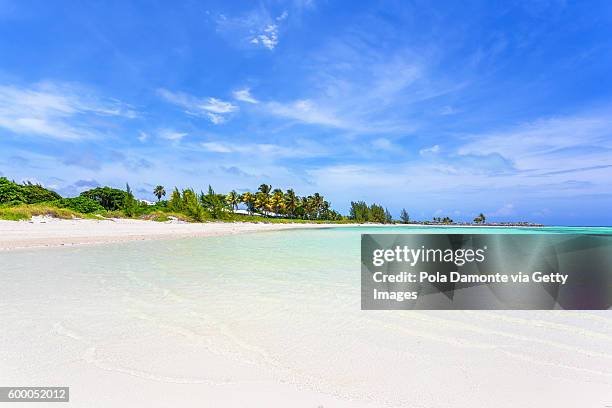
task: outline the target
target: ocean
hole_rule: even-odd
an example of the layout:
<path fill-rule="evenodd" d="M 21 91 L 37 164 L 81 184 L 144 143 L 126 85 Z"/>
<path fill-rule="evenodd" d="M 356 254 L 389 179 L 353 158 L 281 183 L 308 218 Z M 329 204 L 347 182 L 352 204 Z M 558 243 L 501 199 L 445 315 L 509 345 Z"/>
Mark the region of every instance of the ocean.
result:
<path fill-rule="evenodd" d="M 608 311 L 368 311 L 360 310 L 360 233 L 612 233 L 612 228 L 491 228 L 352 227 L 268 232 L 211 237 L 122 243 L 77 247 L 1 252 L 0 343 L 0 384 L 5 385 L 42 385 L 71 386 L 71 405 L 80 407 L 111 406 L 177 406 L 408 407 L 451 407 L 602 406 L 612 403 L 612 314 Z"/>

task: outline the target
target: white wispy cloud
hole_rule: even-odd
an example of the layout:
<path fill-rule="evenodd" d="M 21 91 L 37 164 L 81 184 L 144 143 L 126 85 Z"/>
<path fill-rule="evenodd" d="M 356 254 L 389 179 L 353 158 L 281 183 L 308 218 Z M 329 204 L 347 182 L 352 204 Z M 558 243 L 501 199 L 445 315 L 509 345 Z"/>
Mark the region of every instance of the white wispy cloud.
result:
<path fill-rule="evenodd" d="M 612 165 L 612 117 L 608 109 L 602 111 L 561 117 L 543 118 L 499 131 L 473 135 L 469 137 L 470 141 L 459 147 L 458 154 L 487 154 L 496 153 L 514 161 L 519 169 L 533 174 L 559 172 L 574 168 L 584 168 L 586 163 L 590 166 Z"/>
<path fill-rule="evenodd" d="M 203 142 L 201 145 L 204 149 L 210 152 L 219 153 L 231 153 L 235 150 L 232 147 L 220 142 Z"/>
<path fill-rule="evenodd" d="M 251 47 L 254 46 L 261 47 L 271 51 L 275 49 L 279 43 L 281 26 L 283 26 L 289 16 L 289 12 L 285 10 L 280 14 L 275 16 L 264 7 L 259 7 L 243 15 L 235 17 L 229 17 L 223 14 L 219 15 L 216 20 L 217 32 L 221 34 L 237 45 L 245 44 Z"/>
<path fill-rule="evenodd" d="M 233 98 L 237 100 L 254 104 L 258 104 L 259 102 L 256 98 L 251 95 L 250 90 L 249 88 L 242 88 L 244 89 L 237 90 L 233 92 Z"/>
<path fill-rule="evenodd" d="M 385 138 L 375 138 L 371 143 L 372 147 L 378 150 L 391 151 L 397 148 L 389 139 Z"/>
<path fill-rule="evenodd" d="M 419 150 L 419 154 L 422 156 L 424 156 L 432 154 L 436 154 L 440 152 L 440 147 L 439 145 L 435 145 L 428 148 L 426 148 Z"/>
<path fill-rule="evenodd" d="M 101 98 L 91 91 L 79 85 L 53 82 L 42 82 L 30 86 L 0 85 L 0 126 L 16 134 L 45 137 L 63 140 L 77 140 L 99 136 L 100 123 L 92 124 L 96 117 L 114 117 L 133 118 L 138 115 L 132 107 L 117 100 Z"/>
<path fill-rule="evenodd" d="M 158 134 L 161 138 L 172 141 L 179 141 L 183 139 L 184 137 L 188 135 L 188 133 L 182 132 L 177 131 L 172 129 L 161 129 Z"/>
<path fill-rule="evenodd" d="M 281 145 L 273 143 L 248 143 L 215 141 L 211 141 L 200 143 L 200 146 L 205 150 L 212 153 L 231 154 L 229 153 L 260 157 L 264 156 L 271 158 L 297 158 L 325 156 L 329 153 L 328 149 L 316 142 L 310 140 L 300 139 L 289 145 Z"/>
<path fill-rule="evenodd" d="M 173 92 L 163 88 L 158 90 L 158 94 L 164 99 L 169 102 L 183 108 L 185 113 L 196 116 L 205 117 L 209 119 L 214 124 L 218 124 L 222 123 L 227 119 L 226 115 L 239 110 L 238 106 L 231 103 L 217 98 L 211 97 L 200 98 L 183 92 Z"/>
<path fill-rule="evenodd" d="M 273 115 L 298 121 L 303 123 L 321 125 L 339 128 L 348 128 L 352 127 L 349 123 L 345 122 L 334 114 L 328 110 L 323 108 L 311 100 L 305 99 L 286 103 L 274 102 L 268 102 L 264 105 L 267 112 Z"/>
<path fill-rule="evenodd" d="M 274 49 L 278 44 L 278 26 L 275 24 L 268 24 L 262 31 L 261 33 L 251 38 L 250 42 L 253 44 L 260 45 L 270 50 L 274 50 Z"/>
<path fill-rule="evenodd" d="M 334 39 L 308 57 L 311 70 L 302 80 L 302 97 L 290 100 L 274 100 L 260 103 L 260 110 L 271 115 L 307 124 L 331 127 L 354 133 L 384 133 L 405 134 L 413 132 L 419 127 L 423 109 L 419 104 L 459 89 L 464 85 L 453 79 L 440 78 L 434 74 L 433 64 L 428 57 L 408 50 L 399 50 L 392 54 L 382 52 L 373 45 L 372 39 L 363 34 Z"/>

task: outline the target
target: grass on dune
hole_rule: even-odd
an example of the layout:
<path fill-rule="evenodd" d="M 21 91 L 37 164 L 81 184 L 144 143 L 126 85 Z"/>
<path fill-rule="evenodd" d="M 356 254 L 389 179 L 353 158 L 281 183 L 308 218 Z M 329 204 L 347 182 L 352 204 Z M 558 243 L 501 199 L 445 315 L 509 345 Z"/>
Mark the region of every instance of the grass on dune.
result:
<path fill-rule="evenodd" d="M 119 210 L 113 211 L 105 211 L 98 214 L 85 214 L 66 208 L 59 208 L 55 206 L 44 203 L 38 204 L 22 204 L 11 206 L 0 206 L 0 220 L 9 220 L 14 221 L 29 220 L 34 216 L 47 216 L 62 219 L 90 219 L 113 218 L 127 218 L 165 222 L 174 219 L 186 222 L 198 222 L 192 218 L 182 213 L 160 211 L 153 211 L 149 213 L 134 217 L 127 217 L 124 212 Z M 345 220 L 341 221 L 297 219 L 266 217 L 240 214 L 227 213 L 222 219 L 215 219 L 207 217 L 201 222 L 240 222 L 263 223 L 295 223 L 299 224 L 310 223 L 345 223 L 350 222 Z"/>
<path fill-rule="evenodd" d="M 34 216 L 46 216 L 63 219 L 86 218 L 96 218 L 94 215 L 82 214 L 66 208 L 58 208 L 53 206 L 42 204 L 22 204 L 14 206 L 0 207 L 0 219 L 5 220 L 19 221 L 20 220 L 29 220 Z"/>

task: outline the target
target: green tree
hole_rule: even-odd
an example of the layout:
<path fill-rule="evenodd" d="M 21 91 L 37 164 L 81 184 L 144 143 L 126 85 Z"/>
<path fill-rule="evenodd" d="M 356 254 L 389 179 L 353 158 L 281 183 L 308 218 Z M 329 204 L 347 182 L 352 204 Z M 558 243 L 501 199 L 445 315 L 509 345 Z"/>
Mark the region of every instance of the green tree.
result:
<path fill-rule="evenodd" d="M 367 222 L 369 214 L 369 209 L 367 205 L 364 201 L 358 201 L 356 202 L 351 202 L 350 212 L 349 214 L 349 218 L 359 223 Z"/>
<path fill-rule="evenodd" d="M 321 216 L 322 210 L 323 212 L 324 199 L 319 193 L 315 193 L 311 198 L 312 201 L 313 213 L 314 218 L 320 218 Z"/>
<path fill-rule="evenodd" d="M 175 187 L 171 194 L 170 199 L 168 202 L 167 208 L 171 211 L 175 212 L 179 212 L 182 211 L 182 202 L 181 195 L 177 187 Z"/>
<path fill-rule="evenodd" d="M 283 213 L 285 208 L 285 199 L 284 194 L 281 189 L 276 189 L 278 190 L 275 190 L 270 198 L 270 202 L 269 203 L 270 207 L 275 214 L 279 215 Z"/>
<path fill-rule="evenodd" d="M 71 198 L 64 198 L 54 201 L 52 204 L 60 208 L 68 208 L 77 212 L 85 214 L 94 213 L 100 213 L 105 210 L 98 202 L 83 196 L 79 196 Z"/>
<path fill-rule="evenodd" d="M 126 187 L 125 196 L 123 203 L 123 210 L 126 216 L 131 217 L 135 215 L 137 207 L 137 203 L 135 199 L 131 189 L 128 183 L 126 183 Z"/>
<path fill-rule="evenodd" d="M 287 212 L 290 217 L 294 218 L 296 215 L 296 211 L 299 205 L 299 197 L 297 197 L 293 189 L 288 189 L 285 195 L 285 207 Z"/>
<path fill-rule="evenodd" d="M 314 196 L 309 196 L 305 197 L 302 197 L 301 202 L 304 213 L 304 218 L 309 219 L 314 219 L 316 216 L 316 210 L 315 201 L 313 197 Z"/>
<path fill-rule="evenodd" d="M 181 204 L 180 205 L 182 212 L 190 217 L 194 220 L 199 222 L 204 221 L 205 217 L 205 211 L 200 202 L 194 190 L 192 189 L 185 189 L 182 193 L 180 200 Z"/>
<path fill-rule="evenodd" d="M 19 184 L 10 181 L 4 177 L 0 177 L 0 204 L 3 204 L 13 202 L 26 202 L 25 196 L 23 190 Z"/>
<path fill-rule="evenodd" d="M 393 221 L 392 216 L 388 210 L 388 209 L 385 208 L 385 222 L 390 223 Z"/>
<path fill-rule="evenodd" d="M 271 185 L 263 183 L 259 186 L 258 191 L 256 194 L 255 207 L 256 209 L 265 215 L 272 210 L 270 204 L 270 193 L 272 189 Z"/>
<path fill-rule="evenodd" d="M 272 186 L 268 184 L 261 184 L 258 189 L 260 193 L 267 195 L 265 196 L 269 196 L 272 188 Z"/>
<path fill-rule="evenodd" d="M 28 181 L 23 184 L 18 184 L 4 177 L 0 177 L 0 203 L 8 203 L 12 202 L 19 203 L 26 203 L 30 204 L 58 200 L 62 198 L 60 195 L 53 191 L 45 188 L 39 184 L 34 184 Z"/>
<path fill-rule="evenodd" d="M 407 224 L 410 222 L 409 214 L 408 213 L 405 208 L 403 208 L 400 214 L 400 219 L 402 223 Z"/>
<path fill-rule="evenodd" d="M 380 205 L 376 204 L 372 204 L 369 208 L 368 217 L 368 222 L 382 223 L 386 223 L 386 218 L 385 209 Z"/>
<path fill-rule="evenodd" d="M 233 211 L 234 210 L 235 211 L 237 209 L 240 202 L 240 197 L 238 193 L 234 190 L 233 190 L 229 193 L 228 193 L 225 199 L 225 200 L 229 206 L 230 205 Z"/>
<path fill-rule="evenodd" d="M 256 206 L 255 207 L 256 200 L 256 196 L 250 192 L 244 192 L 241 197 L 241 201 L 246 205 L 247 209 L 247 210 L 251 215 L 255 212 Z"/>
<path fill-rule="evenodd" d="M 267 194 L 261 191 L 258 191 L 255 196 L 255 208 L 261 213 L 267 216 L 270 211 L 271 211 L 269 194 Z"/>
<path fill-rule="evenodd" d="M 45 188 L 39 184 L 34 184 L 29 181 L 23 184 L 22 189 L 26 203 L 30 204 L 49 201 L 57 200 L 63 198 L 55 192 Z"/>
<path fill-rule="evenodd" d="M 474 223 L 481 223 L 481 224 L 486 222 L 486 216 L 482 213 L 481 213 L 474 219 Z"/>
<path fill-rule="evenodd" d="M 127 196 L 125 191 L 108 187 L 98 187 L 81 193 L 80 195 L 91 199 L 98 202 L 101 206 L 110 211 L 118 210 L 124 208 L 125 202 Z"/>
<path fill-rule="evenodd" d="M 226 201 L 226 197 L 222 194 L 217 194 L 210 185 L 209 185 L 207 194 L 200 194 L 200 200 L 203 206 L 210 214 L 214 219 L 222 219 L 227 215 L 228 205 Z"/>
<path fill-rule="evenodd" d="M 159 185 L 157 185 L 154 189 L 153 194 L 157 197 L 158 201 L 160 201 L 162 196 L 166 196 L 166 192 L 163 186 Z"/>

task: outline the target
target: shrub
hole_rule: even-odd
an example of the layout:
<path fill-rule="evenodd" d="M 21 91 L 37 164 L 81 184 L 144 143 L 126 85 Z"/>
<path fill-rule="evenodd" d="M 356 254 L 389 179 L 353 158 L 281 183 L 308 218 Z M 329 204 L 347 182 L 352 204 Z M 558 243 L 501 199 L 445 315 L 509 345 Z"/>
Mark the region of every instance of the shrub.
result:
<path fill-rule="evenodd" d="M 61 199 L 60 195 L 39 185 L 30 183 L 23 185 L 21 185 L 11 181 L 4 177 L 0 177 L 0 203 L 4 204 L 9 203 L 26 203 L 30 204 Z"/>
<path fill-rule="evenodd" d="M 53 191 L 47 189 L 39 185 L 33 184 L 28 184 L 21 186 L 22 188 L 25 200 L 26 203 L 31 204 L 50 201 L 57 200 L 62 198 L 60 195 Z"/>
<path fill-rule="evenodd" d="M 99 187 L 83 192 L 82 191 L 81 196 L 94 200 L 107 210 L 112 211 L 125 208 L 124 207 L 127 195 L 125 191 L 108 187 Z"/>
<path fill-rule="evenodd" d="M 80 196 L 72 198 L 63 198 L 59 200 L 54 201 L 52 204 L 60 208 L 68 208 L 77 212 L 86 214 L 103 212 L 105 209 L 96 201 L 84 196 Z"/>

